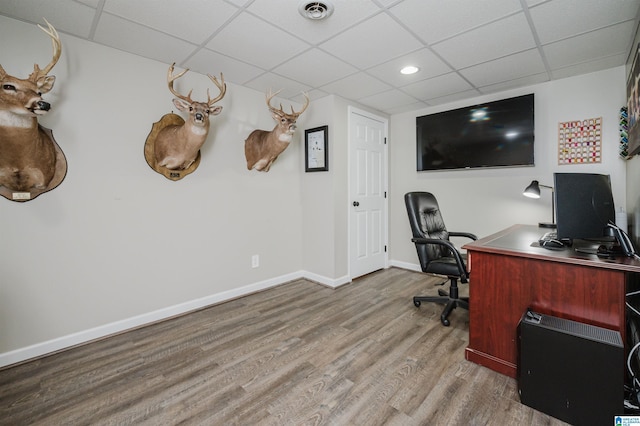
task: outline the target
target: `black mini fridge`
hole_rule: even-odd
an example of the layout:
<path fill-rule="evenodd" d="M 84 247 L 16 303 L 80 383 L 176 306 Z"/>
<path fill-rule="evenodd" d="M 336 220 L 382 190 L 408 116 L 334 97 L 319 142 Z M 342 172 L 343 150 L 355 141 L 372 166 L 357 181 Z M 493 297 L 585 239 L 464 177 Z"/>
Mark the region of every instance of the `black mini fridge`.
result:
<path fill-rule="evenodd" d="M 518 387 L 522 403 L 542 412 L 574 425 L 601 425 L 614 424 L 614 415 L 624 415 L 624 345 L 619 332 L 578 322 L 541 314 L 528 310 L 523 316 L 518 327 Z"/>

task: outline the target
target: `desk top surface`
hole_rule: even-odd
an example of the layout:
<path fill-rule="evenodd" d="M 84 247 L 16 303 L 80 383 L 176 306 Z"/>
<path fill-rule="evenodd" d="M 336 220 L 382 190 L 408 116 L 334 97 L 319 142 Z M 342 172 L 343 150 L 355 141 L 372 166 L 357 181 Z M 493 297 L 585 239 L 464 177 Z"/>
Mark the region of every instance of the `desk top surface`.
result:
<path fill-rule="evenodd" d="M 574 247 L 568 247 L 558 250 L 553 250 L 542 247 L 538 244 L 539 238 L 550 229 L 532 225 L 526 225 L 518 224 L 463 246 L 468 252 L 482 252 L 544 260 L 556 262 L 576 264 L 592 267 L 636 272 L 640 272 L 640 260 L 624 256 L 608 257 L 603 257 L 579 251 Z M 599 244 L 593 242 L 594 248 Z M 585 248 L 583 243 L 579 247 Z"/>

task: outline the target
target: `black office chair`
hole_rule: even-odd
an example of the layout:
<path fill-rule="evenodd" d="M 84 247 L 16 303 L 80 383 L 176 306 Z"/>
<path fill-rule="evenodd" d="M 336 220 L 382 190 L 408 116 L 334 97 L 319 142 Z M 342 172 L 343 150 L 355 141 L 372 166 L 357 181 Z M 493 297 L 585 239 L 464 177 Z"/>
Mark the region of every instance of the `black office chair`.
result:
<path fill-rule="evenodd" d="M 422 272 L 447 276 L 450 281 L 449 292 L 438 290 L 439 296 L 416 296 L 413 300 L 415 306 L 419 307 L 422 302 L 434 302 L 446 305 L 440 317 L 442 324 L 446 326 L 450 325 L 448 317 L 452 310 L 458 307 L 469 309 L 469 299 L 459 296 L 458 280 L 462 283 L 467 283 L 469 276 L 464 256 L 457 250 L 454 244 L 450 242 L 449 237 L 464 237 L 474 240 L 478 239 L 473 233 L 447 231 L 436 198 L 430 192 L 410 192 L 405 195 L 405 203 L 413 236 L 412 240 L 415 244 Z"/>

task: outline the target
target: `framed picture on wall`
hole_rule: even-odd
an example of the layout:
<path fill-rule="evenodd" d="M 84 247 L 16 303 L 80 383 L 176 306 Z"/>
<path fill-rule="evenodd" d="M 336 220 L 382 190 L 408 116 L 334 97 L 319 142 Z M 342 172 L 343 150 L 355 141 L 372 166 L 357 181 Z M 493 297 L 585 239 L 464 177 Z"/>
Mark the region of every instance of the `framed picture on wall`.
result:
<path fill-rule="evenodd" d="M 328 171 L 328 125 L 305 130 L 305 172 Z"/>
<path fill-rule="evenodd" d="M 632 156 L 640 153 L 640 127 L 639 123 L 640 113 L 640 53 L 640 43 L 636 48 L 632 64 L 631 71 L 627 83 L 627 112 L 628 116 L 627 120 L 628 130 L 628 155 Z"/>

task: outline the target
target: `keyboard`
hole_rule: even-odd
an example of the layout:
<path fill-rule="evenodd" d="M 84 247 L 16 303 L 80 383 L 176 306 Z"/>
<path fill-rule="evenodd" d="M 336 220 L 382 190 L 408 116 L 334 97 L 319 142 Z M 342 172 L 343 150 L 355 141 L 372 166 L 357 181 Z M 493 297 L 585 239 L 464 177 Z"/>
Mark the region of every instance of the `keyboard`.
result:
<path fill-rule="evenodd" d="M 540 237 L 539 242 L 540 246 L 545 248 L 552 249 L 561 249 L 565 247 L 562 241 L 558 239 L 557 232 L 551 231 L 544 234 Z"/>

